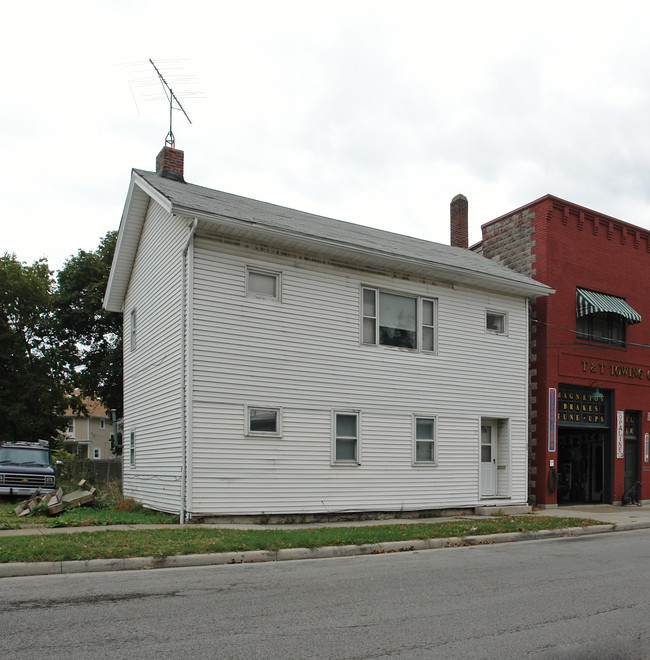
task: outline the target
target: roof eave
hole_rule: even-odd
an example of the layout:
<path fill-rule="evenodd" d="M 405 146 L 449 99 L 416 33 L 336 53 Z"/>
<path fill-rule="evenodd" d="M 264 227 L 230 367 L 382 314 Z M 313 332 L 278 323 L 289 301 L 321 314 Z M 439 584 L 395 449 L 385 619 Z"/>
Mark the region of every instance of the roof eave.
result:
<path fill-rule="evenodd" d="M 103 303 L 104 308 L 108 311 L 117 312 L 122 312 L 124 300 L 139 241 L 142 228 L 150 199 L 154 200 L 171 213 L 171 202 L 133 170 L 117 237 L 116 246 Z"/>
<path fill-rule="evenodd" d="M 449 283 L 457 283 L 529 298 L 535 298 L 552 294 L 554 290 L 544 284 L 531 279 L 527 281 L 521 281 L 465 268 L 452 266 L 433 261 L 429 261 L 397 255 L 389 252 L 340 241 L 282 229 L 259 225 L 253 222 L 212 213 L 201 212 L 193 208 L 174 204 L 171 211 L 174 215 L 195 218 L 222 229 L 227 233 L 229 228 L 240 230 L 244 222 L 249 233 L 268 243 L 274 237 L 285 240 L 290 239 L 313 251 L 321 251 L 325 248 L 336 248 L 338 255 L 363 256 L 368 265 L 372 262 L 385 267 L 389 266 L 397 270 L 407 265 L 410 270 L 417 269 L 421 276 L 439 279 Z"/>

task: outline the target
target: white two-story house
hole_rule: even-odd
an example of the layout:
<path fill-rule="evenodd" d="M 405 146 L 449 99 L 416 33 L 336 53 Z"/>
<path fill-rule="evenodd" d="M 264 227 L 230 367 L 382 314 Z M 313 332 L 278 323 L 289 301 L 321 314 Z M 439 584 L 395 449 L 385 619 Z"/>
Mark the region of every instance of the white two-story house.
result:
<path fill-rule="evenodd" d="M 548 287 L 469 251 L 306 213 L 186 183 L 183 179 L 183 152 L 165 147 L 157 158 L 157 173 L 133 170 L 104 305 L 124 314 L 124 492 L 149 507 L 180 514 L 182 519 L 215 515 L 303 514 L 392 511 L 519 504 L 527 502 L 528 340 L 528 301 L 551 291 Z"/>

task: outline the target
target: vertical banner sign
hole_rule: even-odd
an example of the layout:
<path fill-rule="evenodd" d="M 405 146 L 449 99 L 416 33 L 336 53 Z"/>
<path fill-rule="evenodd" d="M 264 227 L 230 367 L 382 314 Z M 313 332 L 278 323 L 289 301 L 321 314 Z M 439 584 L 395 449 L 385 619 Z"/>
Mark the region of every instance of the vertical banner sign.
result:
<path fill-rule="evenodd" d="M 557 390 L 554 388 L 549 388 L 548 413 L 548 452 L 556 452 L 557 430 Z"/>
<path fill-rule="evenodd" d="M 650 437 L 648 433 L 647 432 L 644 436 L 644 463 L 648 463 L 650 459 Z"/>
<path fill-rule="evenodd" d="M 617 439 L 616 444 L 616 455 L 619 459 L 624 457 L 624 411 L 617 411 L 617 426 L 616 437 Z"/>

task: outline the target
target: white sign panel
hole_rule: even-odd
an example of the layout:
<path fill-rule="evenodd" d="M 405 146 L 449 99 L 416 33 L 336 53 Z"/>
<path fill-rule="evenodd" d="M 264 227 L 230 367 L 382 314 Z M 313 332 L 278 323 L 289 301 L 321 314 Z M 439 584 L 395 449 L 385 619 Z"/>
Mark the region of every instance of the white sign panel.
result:
<path fill-rule="evenodd" d="M 617 436 L 616 445 L 616 455 L 619 459 L 624 457 L 624 411 L 617 411 L 617 423 L 616 438 Z"/>

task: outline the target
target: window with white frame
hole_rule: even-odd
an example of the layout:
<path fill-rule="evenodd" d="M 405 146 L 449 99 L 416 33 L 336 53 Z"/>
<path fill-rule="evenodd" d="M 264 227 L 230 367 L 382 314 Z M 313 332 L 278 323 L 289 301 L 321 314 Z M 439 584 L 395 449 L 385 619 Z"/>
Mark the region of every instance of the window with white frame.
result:
<path fill-rule="evenodd" d="M 246 412 L 247 436 L 272 436 L 279 437 L 281 434 L 281 410 L 277 408 L 261 407 L 247 406 Z"/>
<path fill-rule="evenodd" d="M 130 316 L 130 347 L 133 352 L 136 348 L 136 309 L 132 309 Z"/>
<path fill-rule="evenodd" d="M 356 412 L 334 412 L 334 463 L 359 464 L 359 414 Z"/>
<path fill-rule="evenodd" d="M 99 448 L 93 448 L 93 459 L 101 459 L 101 449 Z"/>
<path fill-rule="evenodd" d="M 74 438 L 75 436 L 75 421 L 74 419 L 70 419 L 67 426 L 66 435 L 69 438 Z"/>
<path fill-rule="evenodd" d="M 133 468 L 135 467 L 136 456 L 135 449 L 135 432 L 131 430 L 129 437 L 130 444 L 129 448 L 129 452 L 130 467 Z"/>
<path fill-rule="evenodd" d="M 105 420 L 101 419 L 103 420 L 99 420 L 99 428 L 102 430 L 106 429 L 105 428 Z"/>
<path fill-rule="evenodd" d="M 362 292 L 362 327 L 361 331 L 363 344 L 400 347 L 430 352 L 435 352 L 436 332 L 436 301 L 432 299 L 386 292 L 377 289 L 363 287 Z"/>
<path fill-rule="evenodd" d="M 414 420 L 414 463 L 420 465 L 431 465 L 436 463 L 435 438 L 435 429 L 436 423 L 434 417 L 424 417 L 416 416 Z"/>
<path fill-rule="evenodd" d="M 486 311 L 486 331 L 493 334 L 504 335 L 507 333 L 507 319 L 506 314 L 492 311 Z"/>
<path fill-rule="evenodd" d="M 246 292 L 248 296 L 273 300 L 280 300 L 281 281 L 280 274 L 268 271 L 260 270 L 252 268 L 247 268 L 246 275 Z"/>

